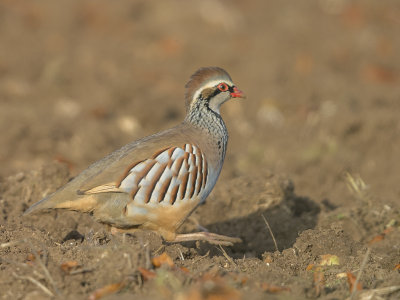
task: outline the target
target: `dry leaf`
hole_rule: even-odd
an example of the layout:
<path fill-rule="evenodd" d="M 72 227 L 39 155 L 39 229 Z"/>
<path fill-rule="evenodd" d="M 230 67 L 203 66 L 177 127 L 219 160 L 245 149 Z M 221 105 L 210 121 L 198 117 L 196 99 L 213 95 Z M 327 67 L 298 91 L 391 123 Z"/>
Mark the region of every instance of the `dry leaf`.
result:
<path fill-rule="evenodd" d="M 31 262 L 35 261 L 36 259 L 35 255 L 31 253 L 29 253 L 26 258 L 26 261 Z"/>
<path fill-rule="evenodd" d="M 268 283 L 262 283 L 261 285 L 261 289 L 266 292 L 271 293 L 278 293 L 288 291 L 290 291 L 290 288 L 267 284 Z"/>
<path fill-rule="evenodd" d="M 350 292 L 354 291 L 353 290 L 354 284 L 356 280 L 356 276 L 354 276 L 351 272 L 347 272 L 347 277 L 350 289 Z M 356 288 L 356 290 L 360 291 L 361 289 L 362 291 L 362 286 L 360 282 L 358 282 Z"/>
<path fill-rule="evenodd" d="M 318 296 L 320 295 L 325 283 L 325 279 L 324 274 L 321 267 L 317 267 L 315 270 L 313 279 L 313 283 L 315 288 L 316 294 Z"/>
<path fill-rule="evenodd" d="M 76 261 L 67 261 L 63 263 L 62 263 L 60 267 L 65 273 L 69 273 L 72 269 L 78 266 L 78 262 Z"/>
<path fill-rule="evenodd" d="M 335 276 L 338 278 L 345 278 L 346 277 L 347 279 L 347 273 L 345 272 L 341 272 L 343 273 L 339 273 Z"/>
<path fill-rule="evenodd" d="M 152 259 L 152 263 L 154 266 L 154 267 L 158 268 L 165 264 L 169 266 L 169 267 L 173 267 L 175 266 L 173 261 L 171 257 L 165 252 L 160 255 L 155 257 Z"/>
<path fill-rule="evenodd" d="M 125 283 L 123 282 L 119 282 L 121 283 L 110 284 L 98 289 L 92 293 L 89 297 L 89 300 L 96 300 L 101 298 L 107 295 L 118 292 L 119 291 L 125 286 Z"/>
<path fill-rule="evenodd" d="M 187 274 L 191 274 L 190 273 L 189 269 L 188 269 L 184 267 L 180 267 L 180 270 Z"/>
<path fill-rule="evenodd" d="M 389 227 L 387 228 L 380 234 L 371 239 L 368 243 L 368 245 L 370 245 L 383 240 L 387 234 L 391 233 L 393 231 L 393 227 Z"/>
<path fill-rule="evenodd" d="M 319 264 L 319 265 L 324 266 L 339 265 L 339 260 L 338 256 L 329 254 L 325 254 L 320 256 L 321 260 Z"/>
<path fill-rule="evenodd" d="M 271 263 L 272 263 L 272 257 L 269 255 L 268 255 L 264 258 L 264 262 L 268 264 Z"/>
<path fill-rule="evenodd" d="M 314 265 L 315 264 L 310 264 L 306 267 L 306 271 L 309 271 L 313 269 Z"/>
<path fill-rule="evenodd" d="M 32 253 L 28 253 L 28 255 L 26 257 L 26 264 L 31 265 L 29 266 L 33 266 L 33 262 L 36 260 L 36 256 Z M 36 253 L 40 256 L 43 254 L 43 250 L 42 252 L 41 250 Z"/>
<path fill-rule="evenodd" d="M 400 263 L 398 264 L 394 267 L 394 270 L 400 270 Z"/>
<path fill-rule="evenodd" d="M 211 269 L 211 270 L 201 276 L 200 280 L 205 281 L 223 281 L 223 278 L 217 274 L 217 271 L 214 271 L 217 269 Z"/>
<path fill-rule="evenodd" d="M 387 228 L 381 233 L 385 235 L 386 235 L 390 233 L 394 230 L 394 227 L 391 226 Z"/>
<path fill-rule="evenodd" d="M 143 278 L 143 280 L 148 280 L 152 279 L 156 277 L 156 273 L 154 272 L 141 267 L 139 267 L 138 270 L 141 274 Z"/>
<path fill-rule="evenodd" d="M 378 242 L 383 240 L 384 239 L 384 235 L 382 234 L 376 236 L 368 242 L 368 245 L 371 245 Z"/>

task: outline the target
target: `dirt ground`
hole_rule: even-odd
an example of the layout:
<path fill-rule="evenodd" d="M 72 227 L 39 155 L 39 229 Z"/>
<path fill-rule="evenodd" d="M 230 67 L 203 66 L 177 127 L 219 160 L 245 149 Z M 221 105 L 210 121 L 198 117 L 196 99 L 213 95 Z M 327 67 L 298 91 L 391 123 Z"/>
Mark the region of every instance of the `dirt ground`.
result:
<path fill-rule="evenodd" d="M 70 299 L 219 299 L 345 299 L 351 297 L 351 286 L 356 287 L 352 299 L 400 299 L 400 293 L 400 34 L 400 4 L 398 0 L 378 1 L 323 0 L 313 1 L 105 1 L 73 0 L 21 1 L 1 0 L 0 8 L 0 299 L 43 299 L 55 297 Z M 207 201 L 182 228 L 183 232 L 197 231 L 197 223 L 216 233 L 241 237 L 244 242 L 231 247 L 220 247 L 203 243 L 165 244 L 155 233 L 141 232 L 134 235 L 113 235 L 88 215 L 60 211 L 21 217 L 25 209 L 62 185 L 93 162 L 129 142 L 179 123 L 184 117 L 184 84 L 198 67 L 215 65 L 225 68 L 240 89 L 246 92 L 248 99 L 226 102 L 221 111 L 230 133 L 228 151 L 221 177 Z"/>

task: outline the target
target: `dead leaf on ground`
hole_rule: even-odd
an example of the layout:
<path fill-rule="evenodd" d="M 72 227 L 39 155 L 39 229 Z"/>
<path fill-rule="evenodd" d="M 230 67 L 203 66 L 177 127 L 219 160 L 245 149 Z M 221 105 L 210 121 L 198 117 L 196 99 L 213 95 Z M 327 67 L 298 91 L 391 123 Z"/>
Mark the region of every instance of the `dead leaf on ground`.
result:
<path fill-rule="evenodd" d="M 188 274 L 190 274 L 189 268 L 188 270 L 186 267 L 180 267 L 179 269 L 185 273 Z"/>
<path fill-rule="evenodd" d="M 380 234 L 372 238 L 368 243 L 368 245 L 371 245 L 378 242 L 383 240 L 384 239 L 386 235 L 393 231 L 393 227 L 389 227 L 387 228 Z"/>
<path fill-rule="evenodd" d="M 368 245 L 371 245 L 378 242 L 383 240 L 384 239 L 384 235 L 383 234 L 379 234 L 381 235 L 378 235 L 371 239 L 368 243 Z"/>
<path fill-rule="evenodd" d="M 349 285 L 350 291 L 351 293 L 353 290 L 353 288 L 356 280 L 356 276 L 351 273 L 352 272 L 347 272 L 347 277 Z M 358 282 L 356 288 L 356 290 L 360 291 L 361 289 L 362 291 L 362 286 L 360 282 Z"/>
<path fill-rule="evenodd" d="M 400 270 L 400 263 L 398 264 L 394 267 L 394 270 Z"/>
<path fill-rule="evenodd" d="M 108 295 L 115 293 L 119 291 L 125 286 L 125 282 L 119 282 L 121 283 L 116 283 L 107 285 L 94 291 L 89 297 L 88 299 L 91 300 L 96 300 Z"/>
<path fill-rule="evenodd" d="M 340 273 L 336 274 L 336 277 L 339 278 L 347 278 L 347 273 L 345 272 Z"/>
<path fill-rule="evenodd" d="M 273 261 L 271 256 L 270 255 L 266 255 L 264 259 L 264 262 L 268 264 L 271 263 L 273 262 L 271 261 Z"/>
<path fill-rule="evenodd" d="M 310 271 L 314 268 L 314 264 L 310 264 L 306 267 L 306 271 Z"/>
<path fill-rule="evenodd" d="M 30 253 L 26 256 L 26 259 L 27 263 L 30 262 L 32 262 L 36 260 L 36 258 L 34 254 Z"/>
<path fill-rule="evenodd" d="M 171 257 L 165 252 L 160 255 L 153 258 L 152 260 L 152 264 L 157 268 L 161 267 L 162 265 L 166 265 L 172 268 L 172 267 L 176 266 L 175 265 Z"/>
<path fill-rule="evenodd" d="M 140 267 L 139 266 L 138 270 L 141 274 L 144 281 L 152 279 L 156 277 L 156 273 L 150 270 Z"/>
<path fill-rule="evenodd" d="M 36 258 L 35 254 L 32 253 L 28 253 L 25 259 L 26 260 L 26 264 L 30 265 L 31 267 L 33 264 L 34 261 L 35 263 Z M 40 256 L 43 254 L 43 251 L 39 250 L 37 254 Z"/>
<path fill-rule="evenodd" d="M 386 235 L 390 233 L 395 229 L 391 226 L 387 228 L 383 231 L 384 232 L 382 233 Z"/>
<path fill-rule="evenodd" d="M 313 278 L 313 282 L 315 289 L 316 295 L 318 296 L 320 295 L 325 284 L 325 277 L 321 267 L 317 267 L 315 270 Z"/>
<path fill-rule="evenodd" d="M 286 287 L 277 286 L 275 285 L 271 285 L 267 283 L 263 283 L 261 284 L 261 288 L 264 292 L 273 293 L 279 293 L 284 292 L 291 291 L 290 288 Z"/>
<path fill-rule="evenodd" d="M 319 265 L 324 266 L 339 265 L 339 257 L 335 255 L 327 254 L 323 255 L 320 255 L 321 260 L 320 261 Z"/>
<path fill-rule="evenodd" d="M 77 261 L 67 261 L 63 263 L 60 266 L 60 267 L 65 273 L 69 274 L 72 269 L 77 267 L 79 265 Z"/>

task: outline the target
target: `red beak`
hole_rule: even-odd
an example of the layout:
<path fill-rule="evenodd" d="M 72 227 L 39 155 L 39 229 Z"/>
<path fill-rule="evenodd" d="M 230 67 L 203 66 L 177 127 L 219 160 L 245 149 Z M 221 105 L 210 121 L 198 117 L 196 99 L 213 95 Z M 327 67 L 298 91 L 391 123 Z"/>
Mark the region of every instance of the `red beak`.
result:
<path fill-rule="evenodd" d="M 233 92 L 230 93 L 231 97 L 234 98 L 245 98 L 245 97 L 244 93 L 235 86 L 233 88 Z"/>

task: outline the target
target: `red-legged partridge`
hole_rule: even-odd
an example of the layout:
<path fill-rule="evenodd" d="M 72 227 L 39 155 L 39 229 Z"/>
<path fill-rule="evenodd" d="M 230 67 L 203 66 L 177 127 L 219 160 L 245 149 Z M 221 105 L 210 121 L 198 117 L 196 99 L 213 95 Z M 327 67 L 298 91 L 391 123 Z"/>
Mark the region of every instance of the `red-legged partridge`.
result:
<path fill-rule="evenodd" d="M 232 98 L 243 98 L 243 94 L 234 84 L 226 71 L 218 67 L 200 68 L 193 74 L 186 86 L 186 99 L 187 115 L 181 124 L 173 128 L 141 139 L 125 146 L 93 164 L 67 184 L 52 194 L 33 205 L 24 214 L 47 209 L 65 209 L 91 213 L 99 221 L 110 225 L 119 231 L 131 231 L 139 229 L 150 230 L 160 233 L 166 241 L 175 242 L 201 240 L 224 245 L 230 245 L 241 240 L 240 239 L 204 232 L 176 234 L 177 229 L 196 208 L 204 202 L 216 183 L 224 161 L 228 138 L 227 130 L 219 111 L 221 104 Z"/>

